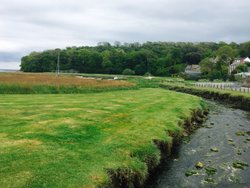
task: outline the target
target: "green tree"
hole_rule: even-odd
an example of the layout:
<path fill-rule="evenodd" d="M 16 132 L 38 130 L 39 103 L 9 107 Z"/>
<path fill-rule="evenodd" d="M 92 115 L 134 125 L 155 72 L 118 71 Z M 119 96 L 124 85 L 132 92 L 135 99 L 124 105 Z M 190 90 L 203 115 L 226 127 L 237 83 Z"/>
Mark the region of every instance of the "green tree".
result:
<path fill-rule="evenodd" d="M 147 42 L 143 44 L 137 43 L 124 43 L 123 45 L 119 42 L 115 42 L 113 46 L 106 42 L 102 42 L 95 46 L 68 47 L 65 49 L 61 49 L 60 60 L 60 64 L 61 70 L 74 70 L 78 72 L 95 73 L 121 74 L 124 69 L 128 68 L 134 71 L 138 75 L 143 75 L 148 72 L 157 76 L 170 76 L 173 74 L 177 74 L 183 71 L 187 64 L 196 64 L 201 61 L 203 75 L 214 77 L 224 77 L 224 73 L 226 68 L 232 61 L 239 51 L 241 56 L 250 56 L 250 42 L 239 44 L 233 43 L 227 44 L 223 42 L 218 43 L 210 42 L 193 43 L 187 42 Z M 29 72 L 42 72 L 55 71 L 57 59 L 57 50 L 47 50 L 42 52 L 34 52 L 22 58 L 21 66 L 21 70 Z M 217 56 L 216 61 L 208 61 L 215 57 Z"/>
<path fill-rule="evenodd" d="M 225 45 L 221 47 L 217 50 L 216 54 L 219 59 L 219 61 L 221 61 L 228 65 L 232 62 L 236 55 L 236 52 L 232 47 Z"/>
<path fill-rule="evenodd" d="M 240 44 L 239 51 L 240 56 L 243 57 L 250 57 L 250 41 Z"/>
<path fill-rule="evenodd" d="M 206 58 L 202 60 L 199 64 L 200 65 L 202 74 L 207 75 L 211 73 L 212 72 L 213 72 L 215 65 L 210 59 L 211 58 Z"/>
<path fill-rule="evenodd" d="M 197 52 L 190 52 L 186 54 L 185 56 L 185 60 L 188 64 L 192 65 L 190 64 L 198 64 L 201 60 L 201 53 Z"/>

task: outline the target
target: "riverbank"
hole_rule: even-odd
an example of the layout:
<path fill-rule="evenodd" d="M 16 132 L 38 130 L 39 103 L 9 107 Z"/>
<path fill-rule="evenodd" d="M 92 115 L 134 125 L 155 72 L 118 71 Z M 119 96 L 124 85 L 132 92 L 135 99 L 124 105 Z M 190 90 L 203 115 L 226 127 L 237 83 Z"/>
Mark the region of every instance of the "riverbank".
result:
<path fill-rule="evenodd" d="M 160 87 L 163 88 L 170 90 L 173 90 L 179 92 L 186 93 L 203 97 L 207 99 L 211 99 L 216 101 L 231 105 L 235 108 L 238 108 L 244 110 L 250 111 L 250 94 L 248 93 L 242 93 L 234 91 L 222 90 L 218 89 L 206 88 L 199 88 L 191 86 L 178 85 L 170 84 L 160 84 Z"/>
<path fill-rule="evenodd" d="M 31 95 L 0 95 L 0 133 L 0 184 L 5 187 L 94 187 L 103 186 L 116 187 L 121 186 L 136 187 L 142 186 L 152 171 L 159 165 L 164 154 L 170 154 L 175 145 L 179 143 L 181 138 L 191 133 L 206 115 L 204 102 L 198 97 L 160 89 L 140 89 L 132 90 L 85 94 Z"/>
<path fill-rule="evenodd" d="M 151 167 L 151 169 L 149 173 L 149 175 L 143 186 L 144 187 L 149 187 L 154 183 L 156 178 L 161 174 L 163 170 L 163 166 L 166 165 L 166 161 L 169 162 L 169 161 L 176 153 L 181 145 L 182 144 L 187 142 L 192 134 L 199 128 L 202 127 L 203 122 L 206 120 L 207 116 L 209 113 L 209 111 L 207 107 L 200 109 L 193 109 L 191 114 L 186 118 L 182 121 L 179 122 L 179 125 L 184 129 L 180 132 L 176 132 L 178 133 L 172 132 L 167 133 L 172 136 L 172 140 L 170 143 L 166 143 L 159 141 L 155 140 L 154 142 L 160 150 L 161 152 L 161 157 L 160 162 L 157 166 Z"/>
<path fill-rule="evenodd" d="M 249 187 L 250 183 L 249 174 L 250 176 L 250 149 L 250 142 L 249 138 L 250 132 L 250 113 L 237 109 L 230 108 L 221 104 L 217 104 L 213 102 L 208 102 L 210 110 L 207 120 L 203 123 L 202 127 L 198 129 L 195 133 L 191 135 L 189 140 L 181 145 L 173 157 L 169 158 L 164 162 L 158 175 L 148 184 L 147 188 L 168 188 L 199 187 L 214 187 L 218 188 L 233 187 Z M 196 168 L 195 166 L 197 162 L 201 162 L 203 164 L 203 168 Z"/>
<path fill-rule="evenodd" d="M 200 128 L 202 124 L 206 118 L 208 114 L 208 109 L 205 107 L 202 108 L 192 109 L 190 115 L 183 120 L 179 120 L 178 124 L 181 128 L 181 130 L 176 132 L 177 131 L 166 131 L 167 135 L 172 139 L 170 141 L 166 141 L 155 139 L 153 139 L 153 143 L 156 145 L 160 152 L 159 163 L 154 163 L 152 158 L 148 161 L 146 163 L 148 171 L 148 175 L 144 180 L 140 182 L 137 174 L 128 174 L 122 170 L 112 172 L 111 177 L 112 180 L 108 187 L 147 187 L 148 184 L 153 183 L 151 182 L 155 177 L 155 175 L 160 173 L 162 169 L 161 165 L 164 165 L 165 160 L 171 158 L 172 156 L 182 143 L 186 141 L 189 137 L 196 129 Z"/>

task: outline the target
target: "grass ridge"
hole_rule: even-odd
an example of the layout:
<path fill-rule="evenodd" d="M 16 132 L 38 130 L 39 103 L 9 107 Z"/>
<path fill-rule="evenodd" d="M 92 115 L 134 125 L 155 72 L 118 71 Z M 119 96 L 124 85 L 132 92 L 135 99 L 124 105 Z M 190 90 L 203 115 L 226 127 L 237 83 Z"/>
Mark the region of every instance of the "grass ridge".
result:
<path fill-rule="evenodd" d="M 163 88 L 179 92 L 186 93 L 203 97 L 209 99 L 216 100 L 216 101 L 232 105 L 233 107 L 242 109 L 243 110 L 250 111 L 250 94 L 237 92 L 228 90 L 224 90 L 207 88 L 199 88 L 191 86 L 186 86 L 182 85 L 180 86 L 176 85 L 164 84 L 160 84 L 160 87 Z"/>

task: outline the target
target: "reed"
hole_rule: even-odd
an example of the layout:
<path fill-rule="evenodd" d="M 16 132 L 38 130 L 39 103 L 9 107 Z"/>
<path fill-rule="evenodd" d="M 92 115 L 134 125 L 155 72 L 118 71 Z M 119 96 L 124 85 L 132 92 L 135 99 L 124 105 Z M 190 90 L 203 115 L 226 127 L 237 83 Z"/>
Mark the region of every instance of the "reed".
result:
<path fill-rule="evenodd" d="M 22 73 L 4 73 L 0 75 L 0 94 L 47 94 L 52 93 L 50 94 L 67 93 L 85 93 L 92 92 L 111 91 L 116 90 L 131 89 L 135 88 L 135 84 L 126 81 L 106 80 L 76 77 L 77 76 L 61 76 L 57 77 L 51 74 L 34 74 L 28 73 L 30 74 Z"/>

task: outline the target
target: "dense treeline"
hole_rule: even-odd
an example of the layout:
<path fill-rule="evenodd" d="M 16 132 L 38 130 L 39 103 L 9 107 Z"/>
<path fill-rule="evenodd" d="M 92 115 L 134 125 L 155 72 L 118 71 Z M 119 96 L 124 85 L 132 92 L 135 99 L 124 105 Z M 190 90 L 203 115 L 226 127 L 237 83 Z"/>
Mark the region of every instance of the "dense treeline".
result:
<path fill-rule="evenodd" d="M 228 44 L 223 42 L 217 43 L 211 42 L 191 43 L 177 42 L 179 43 L 167 42 L 147 42 L 143 44 L 137 43 L 124 43 L 122 46 L 120 42 L 115 42 L 113 46 L 107 42 L 103 42 L 94 47 L 82 46 L 84 47 L 70 47 L 60 50 L 60 70 L 67 72 L 73 71 L 83 73 L 129 74 L 143 75 L 146 73 L 159 76 L 166 76 L 182 73 L 188 64 L 199 64 L 203 65 L 204 74 L 209 75 L 210 68 L 208 64 L 213 63 L 208 61 L 209 59 L 219 57 L 217 65 L 214 69 L 220 74 L 215 74 L 215 77 L 222 77 L 224 66 L 231 63 L 235 57 L 245 57 L 250 56 L 250 42 L 242 43 L 243 44 L 232 43 Z M 25 72 L 52 72 L 56 70 L 57 58 L 59 49 L 43 51 L 41 52 L 34 52 L 22 58 L 21 66 L 21 70 Z"/>

